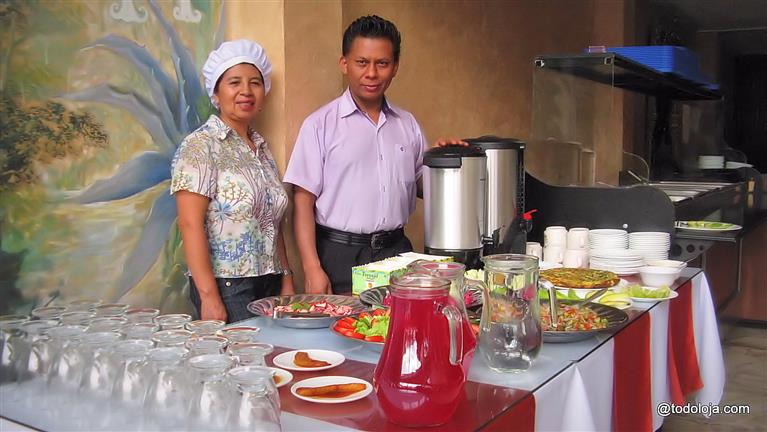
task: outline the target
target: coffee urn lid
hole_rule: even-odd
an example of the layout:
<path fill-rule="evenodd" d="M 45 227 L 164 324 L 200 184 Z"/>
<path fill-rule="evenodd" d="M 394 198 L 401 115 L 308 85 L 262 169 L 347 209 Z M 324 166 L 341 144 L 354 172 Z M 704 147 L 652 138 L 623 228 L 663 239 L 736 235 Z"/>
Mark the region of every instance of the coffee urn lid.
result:
<path fill-rule="evenodd" d="M 471 138 L 463 140 L 472 145 L 478 147 L 484 150 L 501 150 L 510 149 L 521 150 L 525 148 L 525 143 L 521 140 L 513 138 L 502 138 L 494 136 L 483 136 L 478 138 Z"/>
<path fill-rule="evenodd" d="M 424 154 L 423 164 L 428 167 L 433 168 L 460 168 L 462 165 L 462 158 L 467 157 L 485 157 L 485 153 L 481 148 L 470 146 L 448 145 L 449 146 L 435 147 L 430 149 Z"/>

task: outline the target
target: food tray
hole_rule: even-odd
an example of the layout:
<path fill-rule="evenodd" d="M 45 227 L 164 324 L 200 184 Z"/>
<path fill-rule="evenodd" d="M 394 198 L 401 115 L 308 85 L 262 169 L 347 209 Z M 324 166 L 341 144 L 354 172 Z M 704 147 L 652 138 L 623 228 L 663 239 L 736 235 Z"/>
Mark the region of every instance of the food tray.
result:
<path fill-rule="evenodd" d="M 587 307 L 595 312 L 600 316 L 608 320 L 608 324 L 606 328 L 596 330 L 580 331 L 543 331 L 543 342 L 556 343 L 574 342 L 587 339 L 599 332 L 612 330 L 622 325 L 628 321 L 628 315 L 622 310 L 609 306 L 597 303 L 589 303 Z M 541 308 L 548 307 L 548 301 L 541 301 Z M 571 302 L 559 299 L 559 303 L 566 304 Z"/>
<path fill-rule="evenodd" d="M 248 305 L 248 310 L 255 315 L 267 317 L 273 319 L 275 323 L 285 327 L 296 328 L 326 328 L 340 317 L 336 316 L 324 317 L 313 317 L 309 318 L 297 317 L 273 318 L 273 310 L 275 306 L 281 306 L 299 302 L 306 303 L 326 301 L 333 304 L 349 306 L 353 309 L 349 315 L 358 314 L 366 310 L 366 308 L 357 298 L 349 296 L 336 295 L 295 294 L 297 295 L 279 296 L 268 297 L 252 302 Z"/>

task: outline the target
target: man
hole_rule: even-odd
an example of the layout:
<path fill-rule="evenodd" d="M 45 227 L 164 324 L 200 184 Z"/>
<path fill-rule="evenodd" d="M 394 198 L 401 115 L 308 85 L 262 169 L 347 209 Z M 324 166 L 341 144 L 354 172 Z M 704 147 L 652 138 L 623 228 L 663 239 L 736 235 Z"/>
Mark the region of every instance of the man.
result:
<path fill-rule="evenodd" d="M 351 294 L 351 267 L 386 258 L 412 250 L 412 245 L 404 234 L 403 227 L 414 210 L 417 192 L 420 188 L 423 154 L 427 146 L 422 131 L 412 114 L 389 103 L 384 95 L 398 71 L 401 40 L 400 34 L 393 23 L 377 16 L 364 16 L 354 21 L 344 32 L 339 66 L 349 83 L 347 90 L 338 98 L 311 114 L 302 124 L 284 179 L 294 186 L 294 229 L 305 275 L 305 289 L 307 293 Z M 458 143 L 458 140 L 442 140 L 437 144 Z"/>

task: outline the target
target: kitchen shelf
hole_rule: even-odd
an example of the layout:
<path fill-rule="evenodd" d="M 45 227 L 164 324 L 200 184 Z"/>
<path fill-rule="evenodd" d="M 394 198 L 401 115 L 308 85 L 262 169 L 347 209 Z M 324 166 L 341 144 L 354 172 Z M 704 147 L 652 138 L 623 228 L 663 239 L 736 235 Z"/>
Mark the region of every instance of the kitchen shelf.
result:
<path fill-rule="evenodd" d="M 610 53 L 591 53 L 571 55 L 544 55 L 535 57 L 535 66 L 539 68 L 545 68 L 581 77 L 589 80 L 624 89 L 646 94 L 678 100 L 716 100 L 721 98 L 721 94 L 700 84 L 680 78 L 674 75 L 660 72 L 618 54 Z M 612 64 L 612 68 L 604 68 Z"/>

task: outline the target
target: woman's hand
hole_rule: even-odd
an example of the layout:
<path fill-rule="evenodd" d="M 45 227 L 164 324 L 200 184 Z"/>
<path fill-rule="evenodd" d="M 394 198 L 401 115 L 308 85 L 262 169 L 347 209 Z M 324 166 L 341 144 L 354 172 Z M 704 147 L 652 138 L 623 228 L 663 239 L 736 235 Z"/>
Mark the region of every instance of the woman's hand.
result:
<path fill-rule="evenodd" d="M 224 304 L 220 296 L 212 296 L 208 298 L 201 299 L 201 303 L 200 320 L 216 320 L 227 321 L 228 315 Z"/>
<path fill-rule="evenodd" d="M 310 294 L 332 294 L 331 284 L 329 278 L 321 267 L 317 265 L 317 267 L 307 271 L 305 271 L 305 293 Z"/>
<path fill-rule="evenodd" d="M 295 290 L 292 275 L 283 275 L 281 283 L 281 290 L 280 295 L 291 295 L 295 294 Z"/>
<path fill-rule="evenodd" d="M 440 138 L 434 143 L 433 147 L 441 147 L 451 145 L 469 146 L 468 145 L 468 143 L 458 138 Z"/>

